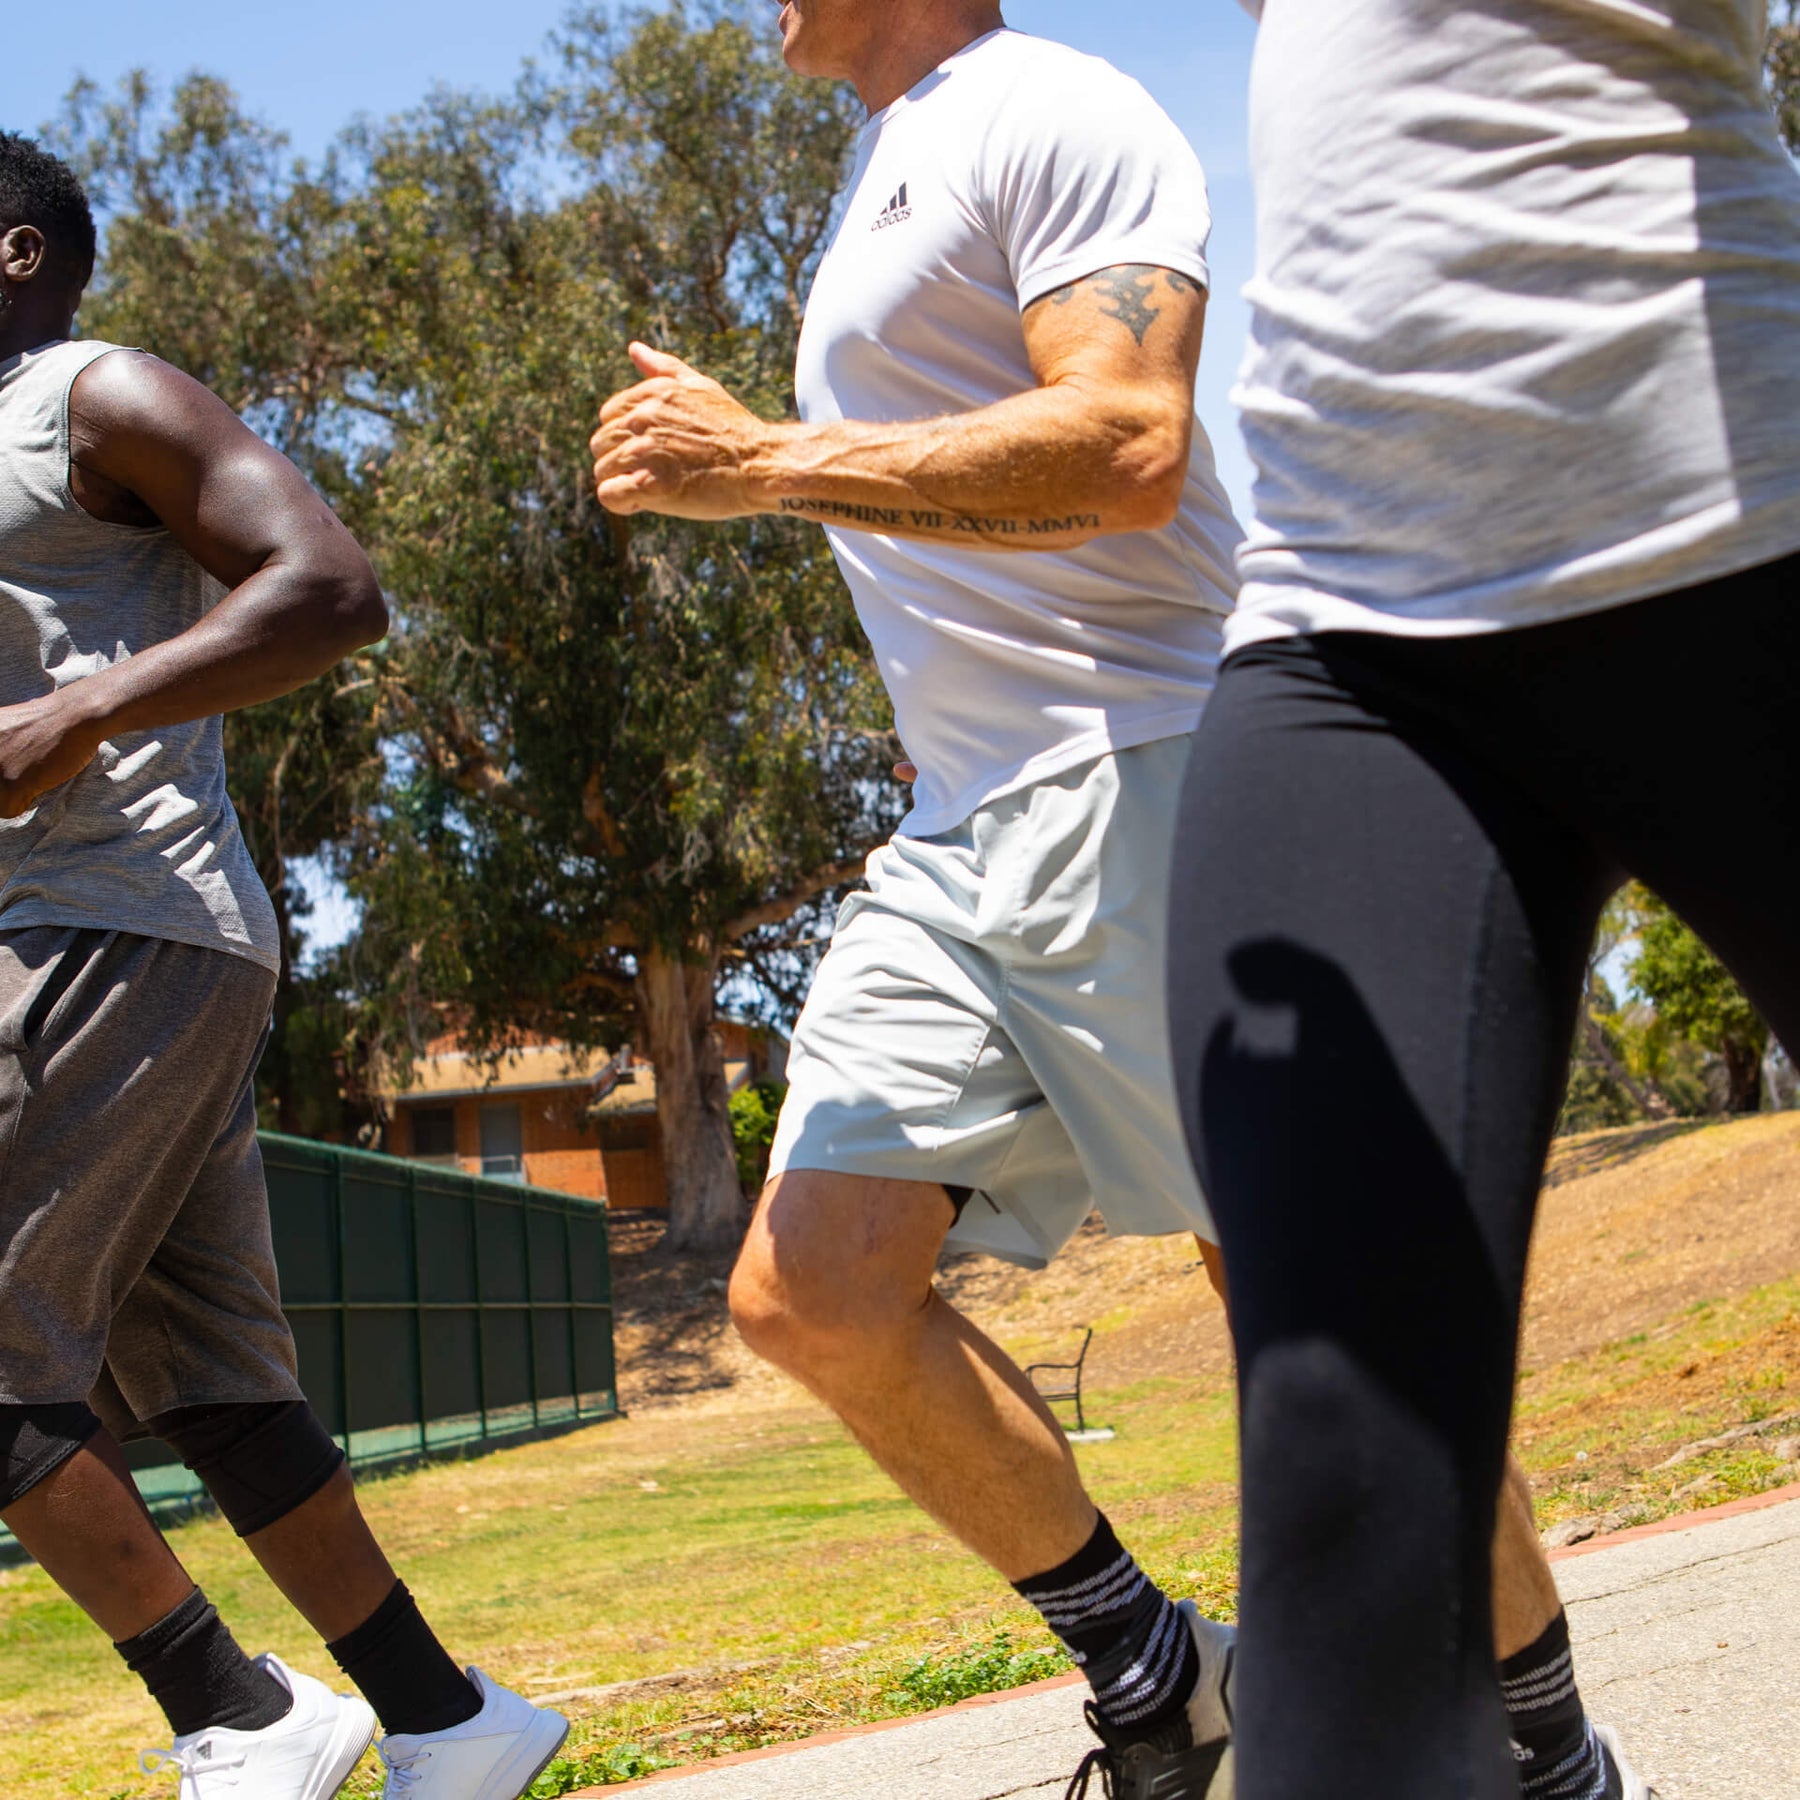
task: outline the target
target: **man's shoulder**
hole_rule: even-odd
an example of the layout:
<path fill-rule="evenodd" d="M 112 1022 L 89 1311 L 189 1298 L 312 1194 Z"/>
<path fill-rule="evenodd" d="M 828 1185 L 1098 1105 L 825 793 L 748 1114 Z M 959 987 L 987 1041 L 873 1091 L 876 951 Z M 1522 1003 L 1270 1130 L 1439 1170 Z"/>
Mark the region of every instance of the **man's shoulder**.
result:
<path fill-rule="evenodd" d="M 968 70 L 974 80 L 1039 109 L 1070 94 L 1102 96 L 1115 92 L 1144 96 L 1141 84 L 1105 59 L 1060 42 L 1007 28 L 996 32 L 966 53 Z"/>

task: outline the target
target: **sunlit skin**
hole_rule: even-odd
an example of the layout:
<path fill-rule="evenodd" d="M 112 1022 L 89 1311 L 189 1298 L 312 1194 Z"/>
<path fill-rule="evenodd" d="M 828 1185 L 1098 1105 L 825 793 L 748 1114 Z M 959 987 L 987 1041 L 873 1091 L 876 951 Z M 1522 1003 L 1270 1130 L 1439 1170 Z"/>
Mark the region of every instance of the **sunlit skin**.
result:
<path fill-rule="evenodd" d="M 668 350 L 634 342 L 628 350 L 642 380 L 606 401 L 591 441 L 597 497 L 611 511 L 712 520 L 779 511 L 994 552 L 1072 548 L 1098 535 L 1161 527 L 1175 517 L 1186 479 L 1206 296 L 1197 285 L 1167 271 L 1146 269 L 1128 275 L 1146 294 L 1143 330 L 1120 323 L 1114 270 L 1074 283 L 1028 308 L 1021 322 L 1035 387 L 996 404 L 947 417 L 881 424 L 769 422 L 754 415 L 719 384 Z M 787 0 L 780 14 L 785 59 L 798 74 L 850 82 L 871 112 L 886 107 L 954 53 L 1004 23 L 998 8 L 984 0 Z M 870 525 L 854 513 L 907 516 Z"/>
<path fill-rule="evenodd" d="M 607 401 L 592 441 L 598 498 L 610 509 L 711 520 L 777 510 L 796 497 L 874 508 L 934 508 L 957 517 L 1044 518 L 1084 512 L 1099 521 L 1032 547 L 1070 547 L 1102 532 L 1154 528 L 1175 516 L 1186 471 L 1206 295 L 1159 270 L 1132 276 L 1156 314 L 1140 338 L 1121 324 L 1116 270 L 1033 304 L 1021 319 L 1036 389 L 970 414 L 894 425 L 769 423 L 749 412 L 718 384 L 671 354 L 633 343 L 630 354 L 643 380 Z M 1055 1567 L 1087 1541 L 1097 1516 L 1059 1432 L 1010 1360 L 936 1295 L 930 1276 L 953 1214 L 942 1188 L 798 1169 L 774 1180 L 764 1194 L 732 1284 L 733 1314 L 748 1341 L 829 1403 L 883 1468 L 926 1510 L 1012 1581 Z M 850 81 L 871 113 L 886 107 L 956 50 L 1003 23 L 996 8 L 888 0 L 786 0 L 779 13 L 786 63 L 800 75 Z M 1502 1495 L 1495 1591 L 1498 1654 L 1508 1656 L 1537 1638 L 1559 1604 L 1530 1521 L 1529 1495 L 1515 1472 Z M 1202 1251 L 1221 1298 L 1226 1285 L 1216 1249 Z M 956 535 L 955 542 L 1005 553 L 1006 543 Z"/>
<path fill-rule="evenodd" d="M 122 352 L 101 357 L 77 378 L 70 395 L 71 491 L 85 512 L 112 525 L 167 530 L 189 554 L 233 591 L 188 631 L 126 657 L 112 667 L 0 710 L 0 816 L 18 817 L 48 790 L 82 772 L 107 737 L 215 714 L 291 691 L 386 631 L 387 613 L 374 573 L 348 533 L 295 469 L 204 387 L 153 356 Z M 135 1636 L 183 1601 L 194 1585 L 145 1510 L 117 1444 L 103 1431 L 6 1511 L 4 1521 L 27 1551 L 115 1642 Z M 282 1591 L 324 1636 L 341 1636 L 368 1617 L 394 1584 L 394 1574 L 358 1512 L 349 1471 L 341 1470 L 317 1494 L 247 1544 Z M 90 270 L 69 267 L 31 225 L 0 230 L 0 361 L 69 338 Z"/>

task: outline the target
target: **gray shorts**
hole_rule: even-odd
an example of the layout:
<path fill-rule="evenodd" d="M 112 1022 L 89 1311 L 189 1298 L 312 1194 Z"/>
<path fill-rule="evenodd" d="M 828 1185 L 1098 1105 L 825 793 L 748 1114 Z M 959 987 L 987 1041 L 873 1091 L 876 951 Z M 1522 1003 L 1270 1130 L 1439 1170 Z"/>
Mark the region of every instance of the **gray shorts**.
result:
<path fill-rule="evenodd" d="M 0 1402 L 90 1402 L 119 1434 L 178 1406 L 299 1399 L 292 1338 L 280 1308 L 266 1192 L 256 1136 L 253 1072 L 267 1026 L 275 976 L 258 964 L 229 953 L 123 933 L 47 925 L 0 933 Z"/>
<path fill-rule="evenodd" d="M 972 1189 L 948 1243 L 1036 1266 L 1054 1256 L 1096 1207 L 1114 1234 L 1215 1233 L 1184 1142 L 1167 1039 L 1164 964 L 1174 812 L 1190 740 L 1185 735 L 1109 754 L 985 804 L 958 828 L 926 838 L 898 837 L 869 858 L 868 889 L 847 898 L 796 1029 L 770 1172 L 811 1168 Z"/>

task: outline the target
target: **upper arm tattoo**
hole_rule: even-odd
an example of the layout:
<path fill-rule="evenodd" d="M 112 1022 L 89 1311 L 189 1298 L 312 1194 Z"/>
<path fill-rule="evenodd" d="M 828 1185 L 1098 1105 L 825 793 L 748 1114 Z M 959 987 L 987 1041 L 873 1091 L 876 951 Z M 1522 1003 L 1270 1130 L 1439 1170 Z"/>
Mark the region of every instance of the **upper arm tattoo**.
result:
<path fill-rule="evenodd" d="M 1178 296 L 1201 292 L 1200 284 L 1180 272 L 1156 265 L 1132 264 L 1108 268 L 1052 291 L 1046 298 L 1055 305 L 1065 305 L 1082 289 L 1091 289 L 1102 298 L 1101 312 L 1125 325 L 1141 348 L 1150 325 L 1159 317 L 1162 308 L 1152 304 L 1159 276 Z"/>

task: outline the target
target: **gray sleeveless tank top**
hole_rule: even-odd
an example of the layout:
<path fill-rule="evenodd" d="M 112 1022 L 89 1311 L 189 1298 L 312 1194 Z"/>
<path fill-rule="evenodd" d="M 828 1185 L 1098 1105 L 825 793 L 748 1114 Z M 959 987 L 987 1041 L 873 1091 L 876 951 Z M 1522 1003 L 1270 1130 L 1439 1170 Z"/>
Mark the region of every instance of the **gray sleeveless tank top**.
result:
<path fill-rule="evenodd" d="M 31 813 L 0 822 L 0 931 L 55 924 L 114 930 L 218 949 L 278 969 L 280 943 L 272 905 L 253 866 L 226 791 L 221 722 L 212 718 L 111 738 L 79 775 L 43 796 Z M 226 591 L 191 559 L 167 531 L 100 522 L 81 508 L 70 488 L 69 394 L 78 374 L 116 345 L 66 340 L 0 362 L 0 705 L 16 704 L 92 674 L 194 625 Z"/>

